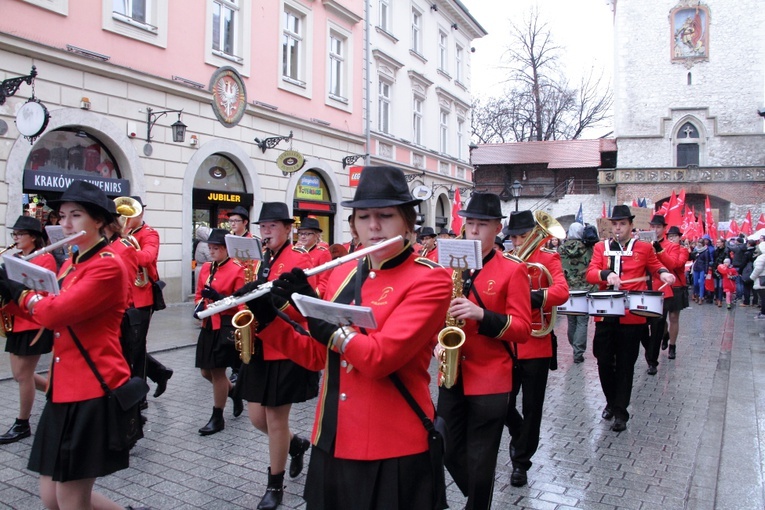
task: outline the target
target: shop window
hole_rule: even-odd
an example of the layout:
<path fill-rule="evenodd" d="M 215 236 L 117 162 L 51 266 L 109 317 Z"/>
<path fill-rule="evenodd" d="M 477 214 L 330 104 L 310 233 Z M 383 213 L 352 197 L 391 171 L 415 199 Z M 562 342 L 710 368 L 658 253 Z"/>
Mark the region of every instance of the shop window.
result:
<path fill-rule="evenodd" d="M 244 180 L 241 173 L 236 165 L 228 158 L 219 154 L 214 154 L 205 159 L 197 172 L 194 182 L 194 187 L 197 188 L 221 191 L 233 191 L 240 192 L 245 190 Z"/>

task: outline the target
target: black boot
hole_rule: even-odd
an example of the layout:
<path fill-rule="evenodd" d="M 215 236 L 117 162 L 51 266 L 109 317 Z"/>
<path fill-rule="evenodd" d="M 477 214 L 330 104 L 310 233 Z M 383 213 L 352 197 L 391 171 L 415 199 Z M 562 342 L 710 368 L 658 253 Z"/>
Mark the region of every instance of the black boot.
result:
<path fill-rule="evenodd" d="M 291 458 L 289 468 L 289 474 L 290 478 L 294 478 L 300 475 L 302 471 L 304 463 L 304 455 L 310 446 L 310 441 L 300 437 L 295 433 L 290 441 L 289 454 Z"/>
<path fill-rule="evenodd" d="M 228 397 L 232 399 L 233 405 L 233 416 L 237 417 L 241 415 L 243 411 L 243 399 L 237 396 L 236 386 L 232 386 L 228 393 Z"/>
<path fill-rule="evenodd" d="M 257 507 L 258 510 L 275 510 L 280 504 L 283 498 L 284 484 L 284 472 L 274 475 L 271 472 L 270 466 L 268 469 L 268 486 L 265 494 Z"/>
<path fill-rule="evenodd" d="M 167 385 L 168 380 L 172 377 L 174 370 L 163 367 L 159 370 L 156 380 L 155 380 L 157 385 L 153 397 L 157 398 L 165 392 Z"/>
<path fill-rule="evenodd" d="M 28 419 L 25 420 L 17 419 L 14 424 L 4 435 L 0 435 L 0 444 L 8 444 L 16 442 L 31 435 L 31 430 Z"/>
<path fill-rule="evenodd" d="M 222 431 L 225 427 L 225 423 L 223 417 L 223 409 L 214 407 L 212 415 L 208 423 L 203 427 L 199 429 L 199 434 L 203 436 L 210 435 Z"/>

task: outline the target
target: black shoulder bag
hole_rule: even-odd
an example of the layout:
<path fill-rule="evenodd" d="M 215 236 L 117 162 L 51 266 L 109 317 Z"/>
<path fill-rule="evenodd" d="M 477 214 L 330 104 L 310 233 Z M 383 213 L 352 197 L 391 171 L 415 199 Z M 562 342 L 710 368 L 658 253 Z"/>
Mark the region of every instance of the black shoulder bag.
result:
<path fill-rule="evenodd" d="M 107 419 L 108 449 L 114 451 L 121 451 L 132 448 L 138 440 L 144 437 L 142 427 L 139 405 L 149 391 L 149 385 L 140 377 L 131 377 L 125 384 L 112 390 L 108 386 L 71 327 L 67 327 L 77 347 L 102 387 L 107 396 Z"/>

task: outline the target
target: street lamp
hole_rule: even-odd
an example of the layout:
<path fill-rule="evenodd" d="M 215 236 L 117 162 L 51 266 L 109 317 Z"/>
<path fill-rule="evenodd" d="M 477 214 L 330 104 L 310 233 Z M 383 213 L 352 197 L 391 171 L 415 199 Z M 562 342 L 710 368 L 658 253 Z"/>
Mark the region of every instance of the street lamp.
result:
<path fill-rule="evenodd" d="M 521 192 L 523 187 L 518 180 L 515 180 L 511 187 L 511 191 L 512 195 L 515 199 L 515 210 L 517 213 L 518 209 L 518 205 L 519 197 L 521 196 Z"/>

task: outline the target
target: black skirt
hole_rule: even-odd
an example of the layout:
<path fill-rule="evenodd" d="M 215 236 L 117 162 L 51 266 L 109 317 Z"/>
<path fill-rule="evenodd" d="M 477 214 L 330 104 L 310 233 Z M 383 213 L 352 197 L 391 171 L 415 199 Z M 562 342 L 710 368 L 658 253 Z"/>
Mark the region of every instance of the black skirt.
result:
<path fill-rule="evenodd" d="M 208 320 L 208 327 L 201 329 L 198 339 L 196 353 L 195 367 L 203 369 L 224 368 L 232 366 L 237 360 L 239 356 L 238 352 L 235 350 L 233 337 L 235 329 L 231 324 L 231 317 L 223 315 L 222 320 L 221 328 L 218 330 L 209 329 L 210 322 Z"/>
<path fill-rule="evenodd" d="M 331 508 L 335 510 L 355 510 L 359 509 L 376 510 L 430 510 L 434 508 L 434 499 L 433 478 L 429 452 L 396 458 L 373 461 L 365 461 L 338 459 L 318 448 L 312 447 L 304 494 L 307 510 L 315 510 Z"/>
<path fill-rule="evenodd" d="M 107 425 L 107 396 L 79 402 L 67 403 L 54 403 L 47 401 L 44 408 L 36 432 L 27 468 L 42 475 L 52 477 L 53 481 L 60 482 L 101 477 L 129 467 L 129 450 L 119 451 L 112 451 L 108 448 Z"/>
<path fill-rule="evenodd" d="M 258 349 L 259 352 L 253 355 L 249 364 L 242 364 L 239 370 L 239 381 L 237 385 L 240 397 L 249 402 L 257 402 L 264 406 L 274 407 L 287 404 L 304 402 L 314 398 L 318 395 L 319 380 L 319 373 L 308 370 L 290 360 L 283 360 L 267 361 L 263 359 L 262 349 Z"/>
<path fill-rule="evenodd" d="M 29 356 L 46 354 L 52 351 L 53 339 L 53 332 L 49 329 L 39 329 L 17 332 L 8 333 L 6 343 L 5 351 L 20 356 Z M 35 338 L 38 338 L 34 345 L 31 345 Z"/>

